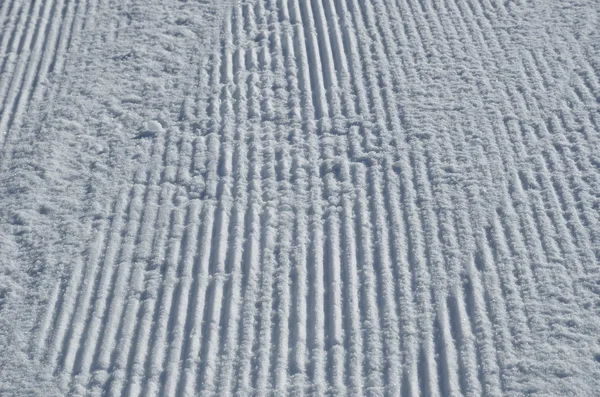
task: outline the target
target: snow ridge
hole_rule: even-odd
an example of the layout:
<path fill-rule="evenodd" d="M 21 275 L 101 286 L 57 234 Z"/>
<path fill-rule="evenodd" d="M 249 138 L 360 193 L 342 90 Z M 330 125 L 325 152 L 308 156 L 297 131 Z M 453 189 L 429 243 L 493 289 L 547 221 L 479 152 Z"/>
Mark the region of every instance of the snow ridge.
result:
<path fill-rule="evenodd" d="M 584 45 L 569 31 L 557 33 L 545 28 L 538 1 L 411 0 L 241 0 L 225 18 L 219 49 L 199 64 L 199 90 L 207 95 L 190 94 L 182 106 L 182 117 L 193 133 L 184 133 L 178 123 L 151 137 L 149 158 L 110 202 L 111 217 L 101 220 L 84 262 L 76 265 L 66 284 L 51 290 L 46 313 L 40 318 L 32 351 L 59 377 L 64 391 L 74 395 L 303 395 L 502 396 L 528 392 L 593 394 L 595 380 L 585 384 L 585 367 L 598 365 L 591 351 L 597 348 L 593 329 L 578 325 L 580 315 L 596 316 L 586 282 L 597 282 L 600 251 L 599 71 Z M 29 101 L 43 98 L 41 83 L 47 74 L 60 71 L 83 9 L 95 6 L 66 0 L 25 2 L 14 0 L 0 7 L 3 35 L 0 44 L 2 58 L 0 132 L 19 124 Z M 517 26 L 525 20 L 532 30 L 509 34 L 506 26 Z M 586 346 L 562 346 L 561 336 Z M 530 44 L 533 29 L 541 36 Z"/>

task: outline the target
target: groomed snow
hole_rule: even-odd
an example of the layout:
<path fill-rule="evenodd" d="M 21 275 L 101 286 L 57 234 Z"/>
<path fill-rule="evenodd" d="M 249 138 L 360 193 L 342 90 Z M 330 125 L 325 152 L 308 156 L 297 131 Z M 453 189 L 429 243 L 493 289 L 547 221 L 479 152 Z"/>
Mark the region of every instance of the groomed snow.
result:
<path fill-rule="evenodd" d="M 595 0 L 0 0 L 0 396 L 314 396 L 598 396 L 600 385 L 600 4 Z"/>

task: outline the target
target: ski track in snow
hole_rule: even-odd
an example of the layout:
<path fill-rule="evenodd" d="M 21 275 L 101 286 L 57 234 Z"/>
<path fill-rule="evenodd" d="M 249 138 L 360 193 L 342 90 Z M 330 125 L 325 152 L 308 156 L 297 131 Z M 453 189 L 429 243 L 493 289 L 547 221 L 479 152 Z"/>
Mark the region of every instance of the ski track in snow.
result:
<path fill-rule="evenodd" d="M 595 344 L 596 319 L 585 329 L 579 316 L 597 317 L 597 289 L 600 252 L 600 64 L 570 30 L 558 33 L 546 28 L 536 14 L 551 9 L 538 0 L 244 0 L 233 3 L 223 18 L 218 45 L 191 68 L 198 73 L 182 105 L 180 122 L 151 137 L 147 159 L 106 203 L 111 215 L 98 221 L 84 257 L 47 294 L 47 303 L 34 328 L 29 356 L 48 367 L 66 395 L 152 396 L 237 395 L 497 396 L 546 390 L 532 378 L 557 384 L 570 376 L 588 377 L 589 384 L 576 384 L 583 396 L 595 388 L 599 356 L 573 341 Z M 98 0 L 7 0 L 0 5 L 0 145 L 21 127 L 30 104 L 45 101 L 48 78 L 62 74 L 76 35 L 91 29 L 107 30 L 107 40 L 119 41 L 118 26 L 94 26 L 96 12 L 109 10 L 110 2 Z M 532 43 L 517 30 L 520 23 L 531 23 L 539 41 Z M 560 365 L 561 356 L 586 353 Z M 590 301 L 591 308 L 568 306 Z M 554 348 L 568 351 L 553 358 Z"/>

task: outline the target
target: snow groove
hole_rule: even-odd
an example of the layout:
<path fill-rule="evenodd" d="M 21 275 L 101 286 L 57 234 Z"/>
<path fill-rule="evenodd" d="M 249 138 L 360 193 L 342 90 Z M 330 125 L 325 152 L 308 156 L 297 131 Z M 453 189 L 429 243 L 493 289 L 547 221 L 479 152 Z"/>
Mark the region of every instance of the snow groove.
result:
<path fill-rule="evenodd" d="M 515 8 L 534 9 L 533 2 L 448 0 L 246 0 L 238 2 L 226 17 L 218 49 L 197 66 L 200 84 L 183 105 L 186 115 L 198 122 L 169 127 L 151 140 L 151 154 L 110 205 L 109 216 L 95 223 L 96 236 L 77 270 L 53 289 L 46 312 L 39 324 L 35 355 L 60 376 L 62 387 L 75 395 L 175 396 L 212 395 L 499 396 L 515 390 L 514 377 L 539 344 L 549 356 L 552 348 L 535 338 L 561 333 L 550 326 L 545 300 L 561 305 L 580 298 L 582 280 L 595 274 L 600 256 L 598 120 L 589 109 L 597 110 L 599 75 L 580 46 L 573 61 L 561 55 L 574 40 L 566 33 L 542 51 L 506 34 L 503 25 L 520 17 Z M 17 126 L 30 100 L 42 100 L 41 81 L 62 69 L 81 12 L 107 6 L 66 0 L 26 2 L 15 0 L 0 5 L 0 25 L 7 34 L 1 38 L 0 131 Z"/>
<path fill-rule="evenodd" d="M 46 91 L 51 77 L 62 72 L 62 68 L 74 35 L 80 34 L 80 30 L 76 24 L 83 16 L 86 0 L 17 1 L 7 1 L 0 12 L 0 27 L 3 33 L 0 42 L 0 146 L 6 140 L 11 130 L 18 130 L 23 120 L 23 116 L 32 102 L 41 102 Z"/>

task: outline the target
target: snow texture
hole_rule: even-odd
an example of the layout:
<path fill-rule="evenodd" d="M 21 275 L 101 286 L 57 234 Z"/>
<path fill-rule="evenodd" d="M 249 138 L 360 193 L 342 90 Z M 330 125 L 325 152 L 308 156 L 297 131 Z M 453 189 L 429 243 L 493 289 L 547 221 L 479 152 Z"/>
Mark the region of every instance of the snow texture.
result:
<path fill-rule="evenodd" d="M 600 384 L 600 5 L 594 0 L 0 0 L 0 396 L 280 396 L 597 396 Z"/>

